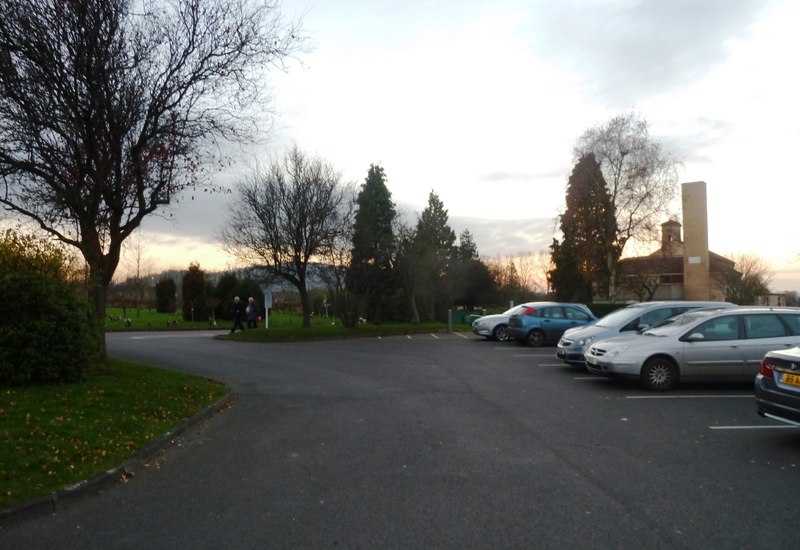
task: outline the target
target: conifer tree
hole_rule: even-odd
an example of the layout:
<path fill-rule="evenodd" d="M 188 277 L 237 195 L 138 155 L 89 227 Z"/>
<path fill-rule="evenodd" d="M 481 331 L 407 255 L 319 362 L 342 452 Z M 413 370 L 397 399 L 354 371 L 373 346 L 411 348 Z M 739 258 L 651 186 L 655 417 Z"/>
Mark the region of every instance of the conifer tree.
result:
<path fill-rule="evenodd" d="M 560 217 L 560 226 L 563 237 L 562 243 L 555 240 L 551 248 L 554 268 L 551 274 L 551 282 L 558 299 L 586 302 L 592 302 L 592 287 L 604 290 L 608 288 L 611 273 L 616 267 L 621 250 L 615 243 L 616 227 L 616 216 L 600 166 L 591 152 L 579 158 L 568 181 L 566 196 L 566 209 Z"/>
<path fill-rule="evenodd" d="M 206 321 L 208 318 L 207 301 L 207 290 L 205 276 L 205 272 L 201 269 L 199 264 L 192 262 L 183 276 L 181 286 L 183 301 L 182 311 L 184 321 Z"/>
<path fill-rule="evenodd" d="M 356 299 L 356 303 L 362 305 L 368 319 L 377 323 L 383 322 L 385 315 L 385 297 L 390 294 L 394 286 L 392 282 L 392 267 L 396 243 L 393 227 L 396 215 L 395 206 L 391 198 L 391 194 L 386 185 L 386 177 L 383 167 L 376 165 L 371 165 L 366 179 L 357 198 L 357 210 L 354 223 L 351 264 L 347 274 L 347 287 Z"/>
<path fill-rule="evenodd" d="M 432 191 L 429 195 L 428 205 L 422 212 L 417 223 L 412 246 L 413 253 L 416 257 L 419 272 L 417 279 L 418 299 L 422 297 L 426 316 L 433 318 L 436 314 L 437 305 L 443 305 L 443 301 L 449 301 L 448 293 L 441 283 L 456 252 L 455 244 L 456 236 L 448 222 L 448 212 L 436 193 Z"/>

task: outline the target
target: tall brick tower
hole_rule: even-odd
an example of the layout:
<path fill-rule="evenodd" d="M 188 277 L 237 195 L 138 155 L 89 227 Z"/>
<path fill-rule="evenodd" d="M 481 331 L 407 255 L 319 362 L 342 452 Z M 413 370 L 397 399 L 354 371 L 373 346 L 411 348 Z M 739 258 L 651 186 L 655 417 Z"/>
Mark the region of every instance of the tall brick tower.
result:
<path fill-rule="evenodd" d="M 682 183 L 682 208 L 684 239 L 683 269 L 684 273 L 684 300 L 711 300 L 710 260 L 709 255 L 706 183 L 702 181 Z"/>

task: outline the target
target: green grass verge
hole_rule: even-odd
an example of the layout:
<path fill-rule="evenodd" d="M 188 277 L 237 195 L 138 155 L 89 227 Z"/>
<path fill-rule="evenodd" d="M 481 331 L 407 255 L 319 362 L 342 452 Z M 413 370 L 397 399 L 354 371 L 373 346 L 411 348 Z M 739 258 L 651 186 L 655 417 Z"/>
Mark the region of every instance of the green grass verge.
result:
<path fill-rule="evenodd" d="M 248 329 L 243 333 L 237 332 L 232 338 L 239 340 L 260 341 L 295 341 L 334 338 L 370 337 L 438 332 L 448 329 L 447 324 L 439 322 L 423 322 L 415 325 L 408 323 L 361 324 L 353 328 L 344 328 L 338 318 L 313 316 L 309 328 L 302 329 L 302 316 L 295 313 L 273 313 L 269 316 L 269 327 L 265 328 L 263 319 L 256 329 Z M 142 309 L 138 313 L 130 308 L 123 312 L 122 308 L 107 308 L 106 331 L 180 330 L 203 330 L 214 329 L 228 332 L 232 326 L 232 320 L 218 320 L 215 326 L 206 321 L 200 322 L 183 321 L 180 316 Z M 453 330 L 470 330 L 470 324 L 453 324 Z"/>
<path fill-rule="evenodd" d="M 58 491 L 118 466 L 140 449 L 225 395 L 228 390 L 224 385 L 206 379 L 117 360 L 109 360 L 87 371 L 85 383 L 0 389 L 0 509 Z"/>
<path fill-rule="evenodd" d="M 414 325 L 406 323 L 362 324 L 352 328 L 346 328 L 336 321 L 328 319 L 312 319 L 310 327 L 301 328 L 302 319 L 294 315 L 291 320 L 281 319 L 280 315 L 270 316 L 269 327 L 265 328 L 263 323 L 255 329 L 247 329 L 243 332 L 239 331 L 232 335 L 225 333 L 221 338 L 230 339 L 263 342 L 293 341 L 350 338 L 376 337 L 426 333 L 435 333 L 447 330 L 447 325 L 439 322 L 427 322 Z M 466 330 L 467 326 L 454 326 L 453 330 Z"/>
<path fill-rule="evenodd" d="M 145 330 L 194 330 L 214 328 L 208 321 L 184 321 L 180 314 L 159 313 L 154 309 L 144 309 L 136 310 L 135 308 L 107 307 L 106 312 L 105 327 L 106 331 Z M 227 327 L 227 322 L 222 323 Z"/>

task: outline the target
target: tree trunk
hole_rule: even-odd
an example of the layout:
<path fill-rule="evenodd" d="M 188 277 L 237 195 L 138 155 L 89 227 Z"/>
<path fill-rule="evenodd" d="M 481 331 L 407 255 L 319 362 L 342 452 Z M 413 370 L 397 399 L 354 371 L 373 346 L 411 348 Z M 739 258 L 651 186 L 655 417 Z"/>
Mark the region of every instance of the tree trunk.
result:
<path fill-rule="evenodd" d="M 616 303 L 616 272 L 614 255 L 612 252 L 608 252 L 607 257 L 607 264 L 609 272 L 608 297 L 609 303 Z"/>
<path fill-rule="evenodd" d="M 100 345 L 99 353 L 101 358 L 106 359 L 106 354 L 105 331 L 104 331 L 106 311 L 106 298 L 107 286 L 104 282 L 102 262 L 92 261 L 89 263 L 88 298 L 94 306 L 95 314 L 98 324 L 98 328 L 101 332 Z"/>
<path fill-rule="evenodd" d="M 420 320 L 414 291 L 412 289 L 409 293 L 409 297 L 411 312 L 411 324 L 419 324 Z"/>
<path fill-rule="evenodd" d="M 302 328 L 310 328 L 310 308 L 308 292 L 305 285 L 304 280 L 298 289 L 300 295 L 302 314 Z"/>
<path fill-rule="evenodd" d="M 101 333 L 99 353 L 101 358 L 107 358 L 105 336 L 106 300 L 108 287 L 119 262 L 121 247 L 121 242 L 112 242 L 108 253 L 104 255 L 101 251 L 99 241 L 96 237 L 93 243 L 82 249 L 83 256 L 89 268 L 88 297 L 94 307 L 99 329 Z"/>

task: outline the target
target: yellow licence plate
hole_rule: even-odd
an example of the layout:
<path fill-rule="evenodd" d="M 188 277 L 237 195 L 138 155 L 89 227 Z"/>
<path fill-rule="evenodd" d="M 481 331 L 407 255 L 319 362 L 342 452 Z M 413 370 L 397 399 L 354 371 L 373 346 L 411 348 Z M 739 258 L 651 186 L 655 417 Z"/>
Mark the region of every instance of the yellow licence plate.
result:
<path fill-rule="evenodd" d="M 800 375 L 787 373 L 783 373 L 782 383 L 800 387 Z"/>

